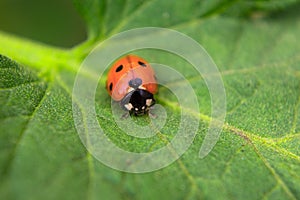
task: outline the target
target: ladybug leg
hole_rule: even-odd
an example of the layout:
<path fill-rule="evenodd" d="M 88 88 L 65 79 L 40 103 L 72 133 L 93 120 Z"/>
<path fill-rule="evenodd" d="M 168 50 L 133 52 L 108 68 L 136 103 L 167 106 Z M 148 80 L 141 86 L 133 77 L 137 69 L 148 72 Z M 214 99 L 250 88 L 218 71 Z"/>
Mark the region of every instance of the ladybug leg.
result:
<path fill-rule="evenodd" d="M 127 119 L 129 117 L 130 113 L 129 112 L 125 112 L 121 117 L 121 119 Z"/>
<path fill-rule="evenodd" d="M 149 117 L 153 119 L 156 119 L 157 117 L 158 116 L 153 113 L 149 112 Z"/>
<path fill-rule="evenodd" d="M 152 110 L 154 110 L 154 107 L 150 107 L 148 113 L 149 117 L 153 119 L 156 119 L 158 116 L 153 113 Z"/>

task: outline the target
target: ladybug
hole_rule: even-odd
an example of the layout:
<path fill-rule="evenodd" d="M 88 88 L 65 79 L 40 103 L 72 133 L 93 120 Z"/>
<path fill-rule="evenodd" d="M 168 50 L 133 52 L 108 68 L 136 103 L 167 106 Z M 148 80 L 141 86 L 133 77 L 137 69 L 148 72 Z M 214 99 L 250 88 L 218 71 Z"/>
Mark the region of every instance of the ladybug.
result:
<path fill-rule="evenodd" d="M 146 60 L 142 58 L 135 55 L 128 55 L 121 58 L 115 62 L 109 70 L 107 79 L 106 84 L 106 88 L 108 92 L 112 99 L 120 103 L 121 108 L 130 113 L 128 114 L 141 115 L 148 114 L 150 108 L 155 104 L 155 100 L 153 95 L 156 93 L 158 88 L 155 73 L 153 69 Z"/>

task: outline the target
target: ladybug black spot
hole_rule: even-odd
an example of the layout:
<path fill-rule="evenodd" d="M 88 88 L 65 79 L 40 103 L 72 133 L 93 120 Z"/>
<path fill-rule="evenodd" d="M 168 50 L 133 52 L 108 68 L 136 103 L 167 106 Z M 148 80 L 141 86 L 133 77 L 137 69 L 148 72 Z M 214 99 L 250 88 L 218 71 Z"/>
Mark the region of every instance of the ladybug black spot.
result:
<path fill-rule="evenodd" d="M 123 69 L 123 65 L 121 65 L 116 68 L 116 72 L 118 72 L 122 70 Z"/>
<path fill-rule="evenodd" d="M 112 91 L 113 85 L 113 83 L 110 83 L 109 88 L 110 91 Z"/>
<path fill-rule="evenodd" d="M 143 67 L 145 67 L 148 66 L 144 63 L 140 61 L 138 61 L 138 64 L 142 66 Z"/>

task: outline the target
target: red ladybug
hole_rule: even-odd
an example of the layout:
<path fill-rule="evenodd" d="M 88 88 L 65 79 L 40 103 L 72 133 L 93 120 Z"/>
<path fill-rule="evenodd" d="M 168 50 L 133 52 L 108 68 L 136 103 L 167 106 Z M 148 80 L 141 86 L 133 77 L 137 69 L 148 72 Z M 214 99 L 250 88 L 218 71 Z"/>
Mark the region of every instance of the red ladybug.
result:
<path fill-rule="evenodd" d="M 139 115 L 147 114 L 151 106 L 155 105 L 155 100 L 153 96 L 157 91 L 157 83 L 154 71 L 147 61 L 137 56 L 133 55 L 128 55 L 121 58 L 113 64 L 111 68 L 108 73 L 108 78 L 106 83 L 106 87 L 109 94 L 114 101 L 119 101 L 121 106 L 124 110 L 129 111 L 130 114 Z"/>

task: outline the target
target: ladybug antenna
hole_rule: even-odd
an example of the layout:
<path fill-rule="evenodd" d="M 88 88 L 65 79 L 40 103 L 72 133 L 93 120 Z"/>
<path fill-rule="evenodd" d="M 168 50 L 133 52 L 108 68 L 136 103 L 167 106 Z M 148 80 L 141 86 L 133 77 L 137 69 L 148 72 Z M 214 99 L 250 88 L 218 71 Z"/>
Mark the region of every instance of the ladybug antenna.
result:
<path fill-rule="evenodd" d="M 142 86 L 142 80 L 140 78 L 136 78 L 129 81 L 129 86 L 135 89 L 137 89 L 141 84 Z"/>

